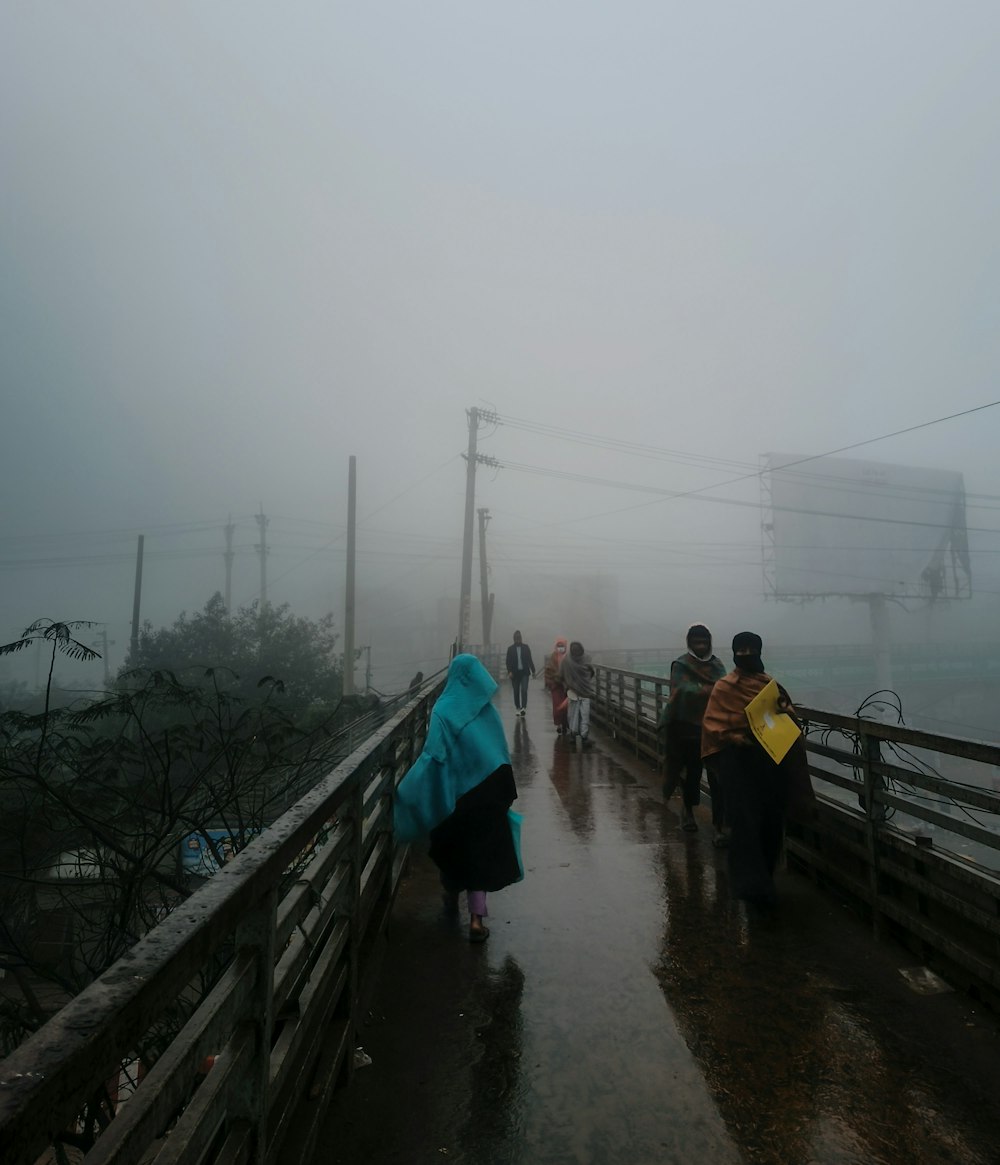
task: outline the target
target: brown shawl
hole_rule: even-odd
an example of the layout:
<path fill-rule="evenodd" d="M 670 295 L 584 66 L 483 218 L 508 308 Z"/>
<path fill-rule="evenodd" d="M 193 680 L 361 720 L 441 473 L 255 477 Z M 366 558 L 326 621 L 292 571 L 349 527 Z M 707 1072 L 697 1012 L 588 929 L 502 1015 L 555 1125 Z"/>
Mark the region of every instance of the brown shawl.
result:
<path fill-rule="evenodd" d="M 773 678 L 766 673 L 748 673 L 737 669 L 724 676 L 716 682 L 709 697 L 702 722 L 702 758 L 713 755 L 729 745 L 750 744 L 754 739 L 745 714 L 746 707 Z"/>
<path fill-rule="evenodd" d="M 767 673 L 745 673 L 737 669 L 718 680 L 712 690 L 702 723 L 702 758 L 710 757 L 729 745 L 751 745 L 756 743 L 745 714 L 746 706 L 772 679 Z M 780 766 L 786 775 L 790 813 L 802 814 L 812 805 L 815 795 L 811 784 L 808 759 L 804 738 L 800 736 L 786 755 Z M 795 709 L 789 700 L 787 712 L 797 720 Z M 788 693 L 779 685 L 782 695 L 788 700 Z"/>
<path fill-rule="evenodd" d="M 551 690 L 557 686 L 562 687 L 562 682 L 560 678 L 560 665 L 568 650 L 567 640 L 560 637 L 555 640 L 555 649 L 546 657 L 544 667 L 544 685 L 547 690 Z M 557 651 L 562 644 L 563 652 Z"/>

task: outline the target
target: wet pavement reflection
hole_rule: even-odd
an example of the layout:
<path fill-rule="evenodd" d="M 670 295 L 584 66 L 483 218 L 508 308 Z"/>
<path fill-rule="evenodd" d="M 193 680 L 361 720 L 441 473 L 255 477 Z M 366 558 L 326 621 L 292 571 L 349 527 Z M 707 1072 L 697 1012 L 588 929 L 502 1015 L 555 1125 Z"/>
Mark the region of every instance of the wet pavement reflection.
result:
<path fill-rule="evenodd" d="M 519 785 L 526 881 L 489 898 L 491 938 L 479 948 L 465 942 L 465 921 L 442 916 L 436 873 L 426 857 L 416 851 L 396 905 L 381 976 L 360 1041 L 373 1059 L 333 1101 L 315 1159 L 324 1162 L 412 1163 L 439 1160 L 524 1165 L 683 1162 L 835 1165 L 998 1161 L 1000 1037 L 996 1018 L 961 994 L 917 995 L 899 972 L 917 960 L 892 944 L 876 944 L 855 916 L 793 874 L 779 874 L 780 909 L 772 917 L 754 917 L 730 899 L 724 851 L 713 850 L 706 807 L 698 809 L 699 833 L 682 832 L 675 802 L 663 804 L 659 777 L 595 733 L 595 748 L 584 752 L 555 734 L 541 687 L 533 688 L 526 719 L 514 718 L 508 689 L 499 696 Z"/>

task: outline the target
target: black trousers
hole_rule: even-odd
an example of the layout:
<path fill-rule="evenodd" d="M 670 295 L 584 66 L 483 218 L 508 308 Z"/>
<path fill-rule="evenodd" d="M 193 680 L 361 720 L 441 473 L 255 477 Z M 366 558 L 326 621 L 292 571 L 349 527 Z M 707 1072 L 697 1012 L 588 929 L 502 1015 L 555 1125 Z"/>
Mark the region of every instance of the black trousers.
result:
<path fill-rule="evenodd" d="M 775 899 L 773 875 L 782 849 L 786 800 L 786 775 L 761 747 L 755 744 L 750 746 L 725 748 L 718 755 L 718 770 L 724 789 L 726 817 L 731 830 L 728 854 L 730 878 L 734 894 L 738 897 L 753 902 L 768 903 Z"/>
<path fill-rule="evenodd" d="M 515 708 L 519 710 L 526 707 L 528 686 L 528 682 L 530 675 L 529 671 L 516 671 L 511 674 Z"/>
<path fill-rule="evenodd" d="M 709 757 L 703 763 L 706 770 L 711 800 L 712 826 L 718 831 L 722 831 L 726 824 L 725 799 L 723 784 L 718 774 L 718 765 L 716 757 Z"/>
<path fill-rule="evenodd" d="M 702 769 L 700 734 L 696 736 L 688 736 L 668 729 L 666 738 L 665 749 L 666 785 L 672 789 L 680 785 L 682 789 L 683 805 L 689 809 L 700 804 L 701 797 L 700 788 Z M 713 796 L 713 820 L 715 799 Z"/>

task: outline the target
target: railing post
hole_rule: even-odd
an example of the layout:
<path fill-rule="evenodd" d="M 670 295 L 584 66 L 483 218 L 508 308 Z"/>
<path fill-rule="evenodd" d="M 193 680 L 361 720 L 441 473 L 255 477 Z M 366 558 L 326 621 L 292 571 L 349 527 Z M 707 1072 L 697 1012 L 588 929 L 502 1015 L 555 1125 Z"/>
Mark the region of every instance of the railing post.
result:
<path fill-rule="evenodd" d="M 641 694 L 641 680 L 637 674 L 633 678 L 634 720 L 634 752 L 637 758 L 640 752 L 639 741 L 639 725 L 641 710 L 642 695 Z"/>
<path fill-rule="evenodd" d="M 273 1018 L 273 1007 L 277 889 L 275 885 L 239 924 L 235 933 L 236 950 L 250 950 L 256 967 L 255 985 L 250 998 L 250 1015 L 247 1021 L 254 1027 L 254 1049 L 249 1073 L 235 1083 L 229 1113 L 233 1124 L 249 1126 L 251 1137 L 250 1163 L 263 1165 L 266 1157 L 268 1097 Z"/>
<path fill-rule="evenodd" d="M 659 729 L 663 706 L 662 690 L 663 686 L 662 681 L 657 681 L 654 686 L 655 698 L 654 708 L 655 740 L 655 753 L 657 764 L 657 771 L 662 771 L 665 763 L 665 756 L 662 750 L 661 740 L 662 735 Z"/>
<path fill-rule="evenodd" d="M 364 791 L 362 784 L 355 773 L 354 786 L 349 802 L 352 834 L 349 859 L 351 866 L 349 882 L 350 888 L 349 925 L 347 947 L 347 981 L 337 1006 L 335 1014 L 347 1024 L 349 1034 L 343 1072 L 345 1081 L 349 1082 L 353 1075 L 355 1048 L 361 938 L 361 878 L 363 870 L 363 806 Z"/>
<path fill-rule="evenodd" d="M 864 721 L 859 721 L 859 728 L 864 786 L 864 807 L 866 818 L 866 839 L 869 861 L 869 890 L 871 901 L 873 935 L 878 939 L 881 935 L 881 913 L 878 903 L 881 885 L 879 853 L 879 830 L 885 818 L 885 806 L 876 800 L 875 793 L 884 787 L 884 778 L 875 768 L 881 761 L 880 742 L 878 738 L 867 733 L 863 726 Z"/>

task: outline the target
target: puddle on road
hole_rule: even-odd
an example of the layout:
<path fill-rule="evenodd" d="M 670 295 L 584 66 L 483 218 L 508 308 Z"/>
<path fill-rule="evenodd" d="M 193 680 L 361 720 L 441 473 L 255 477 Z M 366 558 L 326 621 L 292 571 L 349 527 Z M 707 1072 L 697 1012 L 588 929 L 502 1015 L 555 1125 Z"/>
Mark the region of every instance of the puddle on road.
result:
<path fill-rule="evenodd" d="M 374 1021 L 359 1037 L 375 1063 L 359 1074 L 323 1133 L 323 1163 L 445 1161 L 482 1165 L 616 1165 L 623 1162 L 783 1165 L 986 1165 L 996 1159 L 1000 1114 L 994 1086 L 1000 1061 L 987 1024 L 972 1056 L 955 1029 L 955 996 L 915 995 L 864 928 L 798 878 L 780 877 L 781 907 L 775 918 L 754 918 L 730 898 L 724 851 L 714 851 L 704 810 L 699 835 L 681 834 L 675 809 L 664 805 L 648 776 L 596 748 L 580 754 L 552 734 L 535 733 L 529 719 L 513 737 L 527 879 L 490 899 L 491 940 L 477 949 L 463 942 L 462 925 L 441 920 L 435 871 L 419 856 L 399 896 Z"/>

